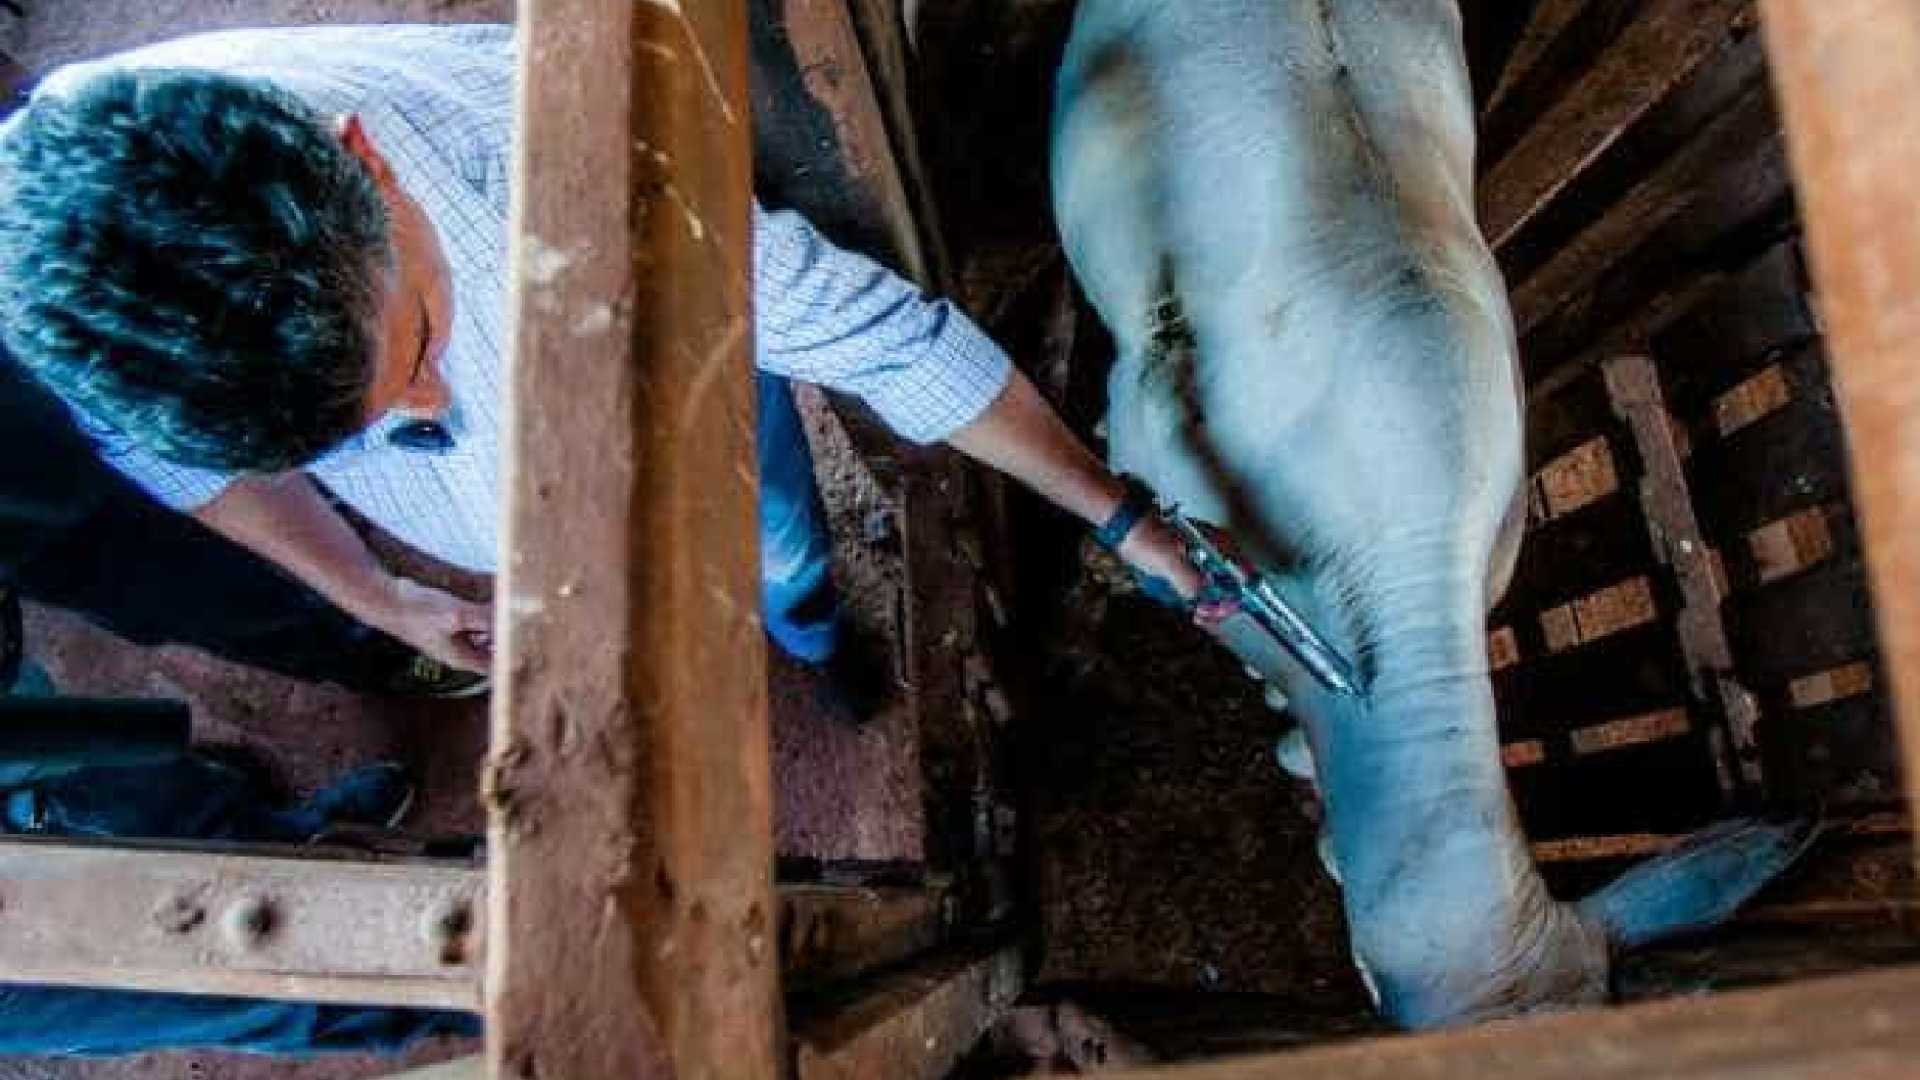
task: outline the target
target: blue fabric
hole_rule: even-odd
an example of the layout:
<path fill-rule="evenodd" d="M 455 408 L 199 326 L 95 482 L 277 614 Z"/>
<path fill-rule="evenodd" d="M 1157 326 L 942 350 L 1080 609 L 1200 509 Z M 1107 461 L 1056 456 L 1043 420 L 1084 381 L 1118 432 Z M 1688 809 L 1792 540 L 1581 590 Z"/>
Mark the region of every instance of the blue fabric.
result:
<path fill-rule="evenodd" d="M 292 1055 L 338 1052 L 393 1052 L 429 1035 L 477 1035 L 480 1020 L 462 1013 L 294 1003 L 217 997 L 18 985 L 0 985 L 0 1054 L 103 1056 L 169 1049 L 219 1049 Z M 121 768 L 92 768 L 0 797 L 0 831 L 53 835 L 284 841 L 305 840 L 320 823 L 309 810 L 276 811 L 256 784 L 239 770 L 190 756 L 170 765 Z"/>
<path fill-rule="evenodd" d="M 831 543 L 815 477 L 810 449 L 786 379 L 761 371 L 756 375 L 759 401 L 757 442 L 759 463 L 763 610 L 768 633 L 785 652 L 802 662 L 819 663 L 831 656 L 838 643 L 838 600 L 831 576 Z"/>
<path fill-rule="evenodd" d="M 0 1053 L 78 1056 L 105 1056 L 174 1049 L 209 1048 L 300 1056 L 332 1052 L 394 1052 L 427 1035 L 478 1035 L 480 1019 L 465 1014 L 344 1006 L 327 1006 L 232 998 L 10 985 L 0 987 Z"/>
<path fill-rule="evenodd" d="M 0 832 L 98 838 L 190 839 L 302 844 L 326 826 L 324 820 L 304 809 L 275 810 L 257 785 L 240 771 L 203 758 L 188 756 L 166 765 L 86 768 L 13 792 L 0 805 Z"/>

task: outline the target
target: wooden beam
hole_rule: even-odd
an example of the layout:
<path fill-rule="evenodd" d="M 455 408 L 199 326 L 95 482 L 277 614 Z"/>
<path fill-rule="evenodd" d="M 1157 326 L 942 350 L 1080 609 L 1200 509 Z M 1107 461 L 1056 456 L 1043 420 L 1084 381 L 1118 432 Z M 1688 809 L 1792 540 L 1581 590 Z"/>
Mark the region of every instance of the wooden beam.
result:
<path fill-rule="evenodd" d="M 1527 133 L 1487 171 L 1479 186 L 1480 218 L 1490 244 L 1503 247 L 1560 192 L 1571 184 L 1640 118 L 1719 47 L 1740 18 L 1750 16 L 1752 0 L 1652 0 L 1585 74 L 1561 99 L 1541 113 Z"/>
<path fill-rule="evenodd" d="M 1482 112 L 1483 117 L 1500 112 L 1516 87 L 1527 82 L 1577 19 L 1595 4 L 1595 0 L 1539 0 L 1532 8 L 1486 99 Z"/>
<path fill-rule="evenodd" d="M 946 292 L 951 283 L 951 260 L 940 224 L 936 191 L 919 145 L 917 118 L 913 109 L 915 78 L 905 10 L 902 0 L 851 0 L 851 12 L 892 141 L 907 195 L 911 201 L 925 251 L 927 274 L 923 281 Z"/>
<path fill-rule="evenodd" d="M 759 597 L 749 301 L 750 191 L 745 8 L 738 0 L 677 4 L 528 0 L 521 10 L 520 110 L 512 257 L 516 330 L 506 467 L 508 522 L 499 593 L 501 664 L 485 793 L 490 822 L 490 922 L 496 932 L 487 975 L 488 1058 L 497 1078 L 678 1076 L 681 1080 L 772 1080 L 779 1068 L 769 742 Z"/>
<path fill-rule="evenodd" d="M 1757 732 L 1760 715 L 1758 700 L 1739 680 L 1722 611 L 1725 596 L 1686 481 L 1686 469 L 1654 361 L 1647 355 L 1623 355 L 1608 360 L 1602 369 L 1615 409 L 1631 430 L 1644 471 L 1640 483 L 1640 498 L 1652 537 L 1677 581 L 1682 603 L 1674 622 L 1696 701 L 1717 711 L 1726 727 L 1712 731 L 1711 745 L 1723 791 L 1730 799 L 1743 791 L 1765 794 Z"/>
<path fill-rule="evenodd" d="M 1570 298 L 1586 290 L 1626 254 L 1668 222 L 1686 212 L 1705 193 L 1709 179 L 1733 162 L 1747 159 L 1755 147 L 1775 138 L 1779 126 L 1771 107 L 1769 88 L 1763 81 L 1754 83 L 1726 113 L 1722 114 L 1527 277 L 1513 289 L 1512 302 L 1516 330 L 1523 338 Z"/>
<path fill-rule="evenodd" d="M 486 1061 L 483 1055 L 474 1055 L 389 1075 L 382 1080 L 487 1080 Z"/>
<path fill-rule="evenodd" d="M 939 1080 L 951 1073 L 955 1064 L 1012 1005 L 1022 990 L 1023 972 L 1019 948 L 1008 946 L 986 950 L 961 950 L 934 957 L 912 969 L 887 979 L 860 997 L 796 1021 L 794 1080 Z"/>
<path fill-rule="evenodd" d="M 931 265 L 882 105 L 882 94 L 872 75 L 845 0 L 776 0 L 779 22 L 791 44 L 805 88 L 831 118 L 836 133 L 834 152 L 860 216 L 881 225 L 900 270 L 910 279 L 931 285 Z"/>
<path fill-rule="evenodd" d="M 1439 1078 L 1562 1080 L 1658 1076 L 1734 1080 L 1787 1077 L 1842 1076 L 1864 1080 L 1909 1076 L 1920 1047 L 1920 1026 L 1909 1021 L 1920 1007 L 1920 968 L 1900 968 L 1757 990 L 1547 1016 L 1433 1034 L 1375 1039 L 1316 1049 L 1186 1068 L 1104 1074 L 1115 1080 L 1303 1080 L 1337 1076 L 1347 1080 L 1433 1080 Z"/>
<path fill-rule="evenodd" d="M 1920 164 L 1920 12 L 1901 0 L 1762 0 L 1766 34 L 1802 208 L 1833 375 L 1851 450 L 1853 487 L 1879 624 L 1881 649 L 1903 741 L 1909 793 L 1920 780 L 1920 548 L 1913 540 L 1920 525 L 1920 217 L 1914 214 L 1914 185 Z"/>
<path fill-rule="evenodd" d="M 941 944 L 949 930 L 952 916 L 946 887 L 860 887 L 829 885 L 784 885 L 780 889 L 783 913 L 780 934 L 784 989 L 792 992 L 855 978 L 908 960 Z"/>
<path fill-rule="evenodd" d="M 974 487 L 995 484 L 947 449 L 905 447 L 860 411 L 838 401 L 835 414 L 871 469 L 899 498 L 905 580 L 905 670 L 911 708 L 920 727 L 930 864 L 959 874 L 959 890 L 970 909 L 980 891 L 970 870 L 992 853 L 975 826 L 983 817 L 977 809 L 992 802 L 991 758 L 982 733 L 989 726 L 968 700 L 967 661 L 976 654 L 981 543 L 965 534 L 976 527 Z M 886 84 L 906 78 L 903 54 L 878 71 L 869 66 L 844 0 L 760 0 L 776 9 L 811 94 L 833 117 L 834 144 L 811 150 L 832 157 L 836 173 L 846 180 L 835 209 L 864 223 L 879 222 L 900 267 L 924 289 L 944 289 L 937 223 L 917 216 L 910 192 L 926 187 L 903 172 L 919 160 L 911 130 L 889 129 L 887 102 L 904 97 L 904 88 Z M 884 33 L 885 17 L 871 4 L 860 5 L 868 32 Z"/>
<path fill-rule="evenodd" d="M 222 853 L 8 837 L 0 841 L 0 968 L 9 982 L 468 1010 L 477 1008 L 484 934 L 478 912 L 484 882 L 478 869 L 460 865 L 305 858 L 251 848 Z"/>

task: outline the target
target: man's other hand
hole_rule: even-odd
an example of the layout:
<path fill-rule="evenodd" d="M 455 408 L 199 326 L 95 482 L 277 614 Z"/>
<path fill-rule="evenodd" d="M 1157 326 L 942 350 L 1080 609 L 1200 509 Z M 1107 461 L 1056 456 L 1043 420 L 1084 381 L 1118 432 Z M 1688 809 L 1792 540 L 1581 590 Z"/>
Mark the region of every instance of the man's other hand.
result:
<path fill-rule="evenodd" d="M 471 601 L 409 579 L 397 577 L 392 579 L 390 609 L 374 625 L 437 661 L 460 669 L 485 674 L 491 669 L 492 604 Z"/>

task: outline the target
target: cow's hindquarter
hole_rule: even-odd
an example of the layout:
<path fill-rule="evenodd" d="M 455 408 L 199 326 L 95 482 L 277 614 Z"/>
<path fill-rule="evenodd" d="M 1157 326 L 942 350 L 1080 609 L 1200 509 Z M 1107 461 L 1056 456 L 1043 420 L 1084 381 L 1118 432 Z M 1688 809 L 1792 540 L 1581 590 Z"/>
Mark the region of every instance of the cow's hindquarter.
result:
<path fill-rule="evenodd" d="M 1337 645 L 1362 659 L 1370 691 L 1358 700 L 1333 699 L 1242 625 L 1228 643 L 1287 690 L 1310 733 L 1357 952 L 1394 1018 L 1422 1025 L 1597 998 L 1604 991 L 1606 946 L 1599 932 L 1547 897 L 1515 822 L 1500 763 L 1484 649 L 1484 616 L 1499 542 L 1521 484 L 1520 409 L 1505 289 L 1472 223 L 1471 115 L 1452 4 L 1429 0 L 1354 6 L 1299 2 L 1150 5 L 1131 0 L 1084 0 L 1063 76 L 1055 149 L 1056 208 L 1075 268 L 1120 342 L 1108 417 L 1113 460 L 1197 514 L 1231 526 Z"/>

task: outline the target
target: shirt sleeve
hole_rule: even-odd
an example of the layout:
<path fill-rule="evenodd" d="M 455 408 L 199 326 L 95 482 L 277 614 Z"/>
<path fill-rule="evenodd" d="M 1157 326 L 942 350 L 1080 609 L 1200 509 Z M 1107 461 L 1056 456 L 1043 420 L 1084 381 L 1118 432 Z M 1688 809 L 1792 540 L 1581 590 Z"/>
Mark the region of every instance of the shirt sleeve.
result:
<path fill-rule="evenodd" d="M 214 501 L 233 481 L 232 475 L 223 472 L 173 464 L 124 440 L 115 438 L 96 439 L 95 445 L 103 461 L 167 508 L 188 514 Z"/>
<path fill-rule="evenodd" d="M 1012 369 L 1006 353 L 950 301 L 928 299 L 907 281 L 866 257 L 835 247 L 801 216 L 789 211 L 766 211 L 754 204 L 754 292 L 757 336 L 756 363 L 763 370 L 855 395 L 867 403 L 898 435 L 921 444 L 941 441 L 979 417 L 1004 389 Z"/>

